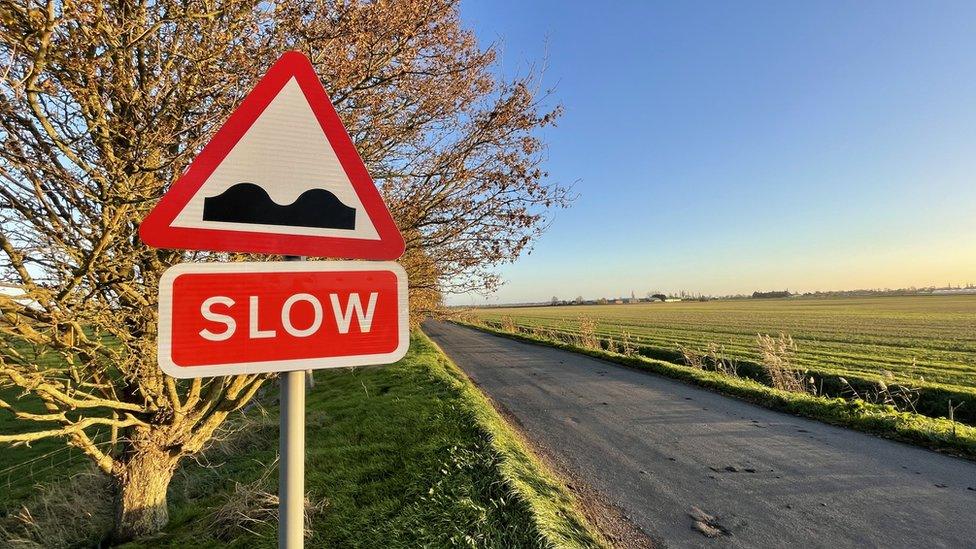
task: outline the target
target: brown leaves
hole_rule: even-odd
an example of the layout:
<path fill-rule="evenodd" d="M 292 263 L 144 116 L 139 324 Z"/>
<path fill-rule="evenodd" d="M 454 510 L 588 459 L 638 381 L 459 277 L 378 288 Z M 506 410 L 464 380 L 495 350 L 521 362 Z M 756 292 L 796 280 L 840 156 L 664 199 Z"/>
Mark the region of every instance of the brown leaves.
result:
<path fill-rule="evenodd" d="M 260 379 L 216 380 L 193 384 L 164 379 L 155 364 L 157 283 L 164 268 L 180 260 L 243 259 L 247 256 L 151 250 L 136 237 L 140 221 L 269 66 L 284 51 L 295 48 L 308 54 L 408 242 L 402 262 L 409 272 L 413 317 L 437 312 L 444 292 L 492 290 L 499 282 L 492 267 L 516 259 L 545 227 L 547 209 L 569 204 L 568 190 L 549 182 L 542 167 L 545 147 L 537 131 L 555 122 L 560 109 L 547 107 L 532 73 L 506 82 L 493 74 L 494 48 L 480 48 L 473 33 L 462 25 L 455 0 L 327 1 L 320 0 L 214 1 L 157 0 L 115 4 L 87 0 L 47 4 L 51 9 L 38 9 L 35 2 L 20 0 L 0 5 L 0 276 L 26 291 L 26 301 L 0 300 L 0 365 L 12 371 L 46 372 L 40 384 L 0 373 L 0 386 L 16 385 L 28 393 L 44 395 L 52 413 L 71 407 L 71 402 L 121 402 L 104 408 L 133 410 L 132 420 L 162 433 L 176 451 L 194 452 L 229 410 L 241 406 L 259 386 Z M 58 349 L 60 361 L 40 363 L 45 349 Z M 74 433 L 79 417 L 68 414 L 61 431 Z"/>

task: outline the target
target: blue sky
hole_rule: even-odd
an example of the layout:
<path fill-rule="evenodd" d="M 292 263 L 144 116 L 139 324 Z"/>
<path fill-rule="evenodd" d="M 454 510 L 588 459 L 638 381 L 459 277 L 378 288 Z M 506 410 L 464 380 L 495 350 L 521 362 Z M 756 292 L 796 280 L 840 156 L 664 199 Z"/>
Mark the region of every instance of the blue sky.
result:
<path fill-rule="evenodd" d="M 530 255 L 500 270 L 508 282 L 489 302 L 638 294 L 653 290 L 731 293 L 776 289 L 813 290 L 976 282 L 976 2 L 590 2 L 463 0 L 462 17 L 483 44 L 498 43 L 501 52 L 498 73 L 509 76 L 548 62 L 543 79 L 567 111 L 557 127 L 543 134 L 549 146 L 547 168 L 555 180 L 574 184 L 580 196 L 572 208 L 556 212 L 549 230 Z M 483 297 L 458 296 L 453 303 L 484 303 Z"/>

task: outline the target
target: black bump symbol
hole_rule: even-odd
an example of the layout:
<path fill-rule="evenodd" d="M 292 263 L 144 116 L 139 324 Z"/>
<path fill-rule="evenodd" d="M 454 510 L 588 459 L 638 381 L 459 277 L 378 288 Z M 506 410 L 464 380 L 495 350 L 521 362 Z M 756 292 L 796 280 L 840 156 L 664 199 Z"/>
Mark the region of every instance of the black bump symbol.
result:
<path fill-rule="evenodd" d="M 253 183 L 243 182 L 232 186 L 218 196 L 204 198 L 203 221 L 209 221 L 336 229 L 355 230 L 356 209 L 345 205 L 332 193 L 324 189 L 313 189 L 303 192 L 292 204 L 283 206 L 274 202 L 263 188 Z"/>

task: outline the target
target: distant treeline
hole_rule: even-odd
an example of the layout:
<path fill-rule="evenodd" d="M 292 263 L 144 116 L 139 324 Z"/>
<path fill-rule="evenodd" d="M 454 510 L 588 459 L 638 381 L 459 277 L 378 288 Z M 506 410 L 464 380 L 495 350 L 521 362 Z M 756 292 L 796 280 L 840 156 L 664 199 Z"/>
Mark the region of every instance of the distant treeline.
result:
<path fill-rule="evenodd" d="M 752 294 L 752 298 L 785 298 L 793 296 L 790 291 L 786 290 L 787 291 L 779 291 L 761 292 L 757 291 Z"/>
<path fill-rule="evenodd" d="M 584 299 L 580 296 L 573 300 L 562 300 L 555 296 L 548 302 L 529 302 L 519 303 L 471 305 L 457 305 L 450 308 L 499 308 L 588 305 L 625 304 L 670 301 L 698 301 L 791 298 L 868 297 L 894 297 L 944 295 L 976 295 L 976 284 L 971 283 L 964 286 L 924 287 L 915 287 L 896 289 L 865 289 L 826 291 L 809 291 L 801 293 L 794 293 L 788 290 L 763 292 L 756 291 L 751 294 L 743 294 L 712 296 L 681 291 L 677 295 L 653 292 L 649 292 L 642 298 L 632 297 Z"/>

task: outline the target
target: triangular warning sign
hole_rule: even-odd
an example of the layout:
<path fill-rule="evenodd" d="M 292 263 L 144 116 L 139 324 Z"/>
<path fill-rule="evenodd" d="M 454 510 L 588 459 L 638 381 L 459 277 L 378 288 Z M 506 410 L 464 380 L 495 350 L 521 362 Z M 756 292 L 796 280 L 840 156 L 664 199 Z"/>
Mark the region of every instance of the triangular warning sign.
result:
<path fill-rule="evenodd" d="M 154 247 L 165 248 L 387 260 L 397 259 L 404 251 L 404 241 L 308 59 L 299 52 L 287 52 L 273 66 L 159 202 L 140 226 L 141 240 Z"/>

